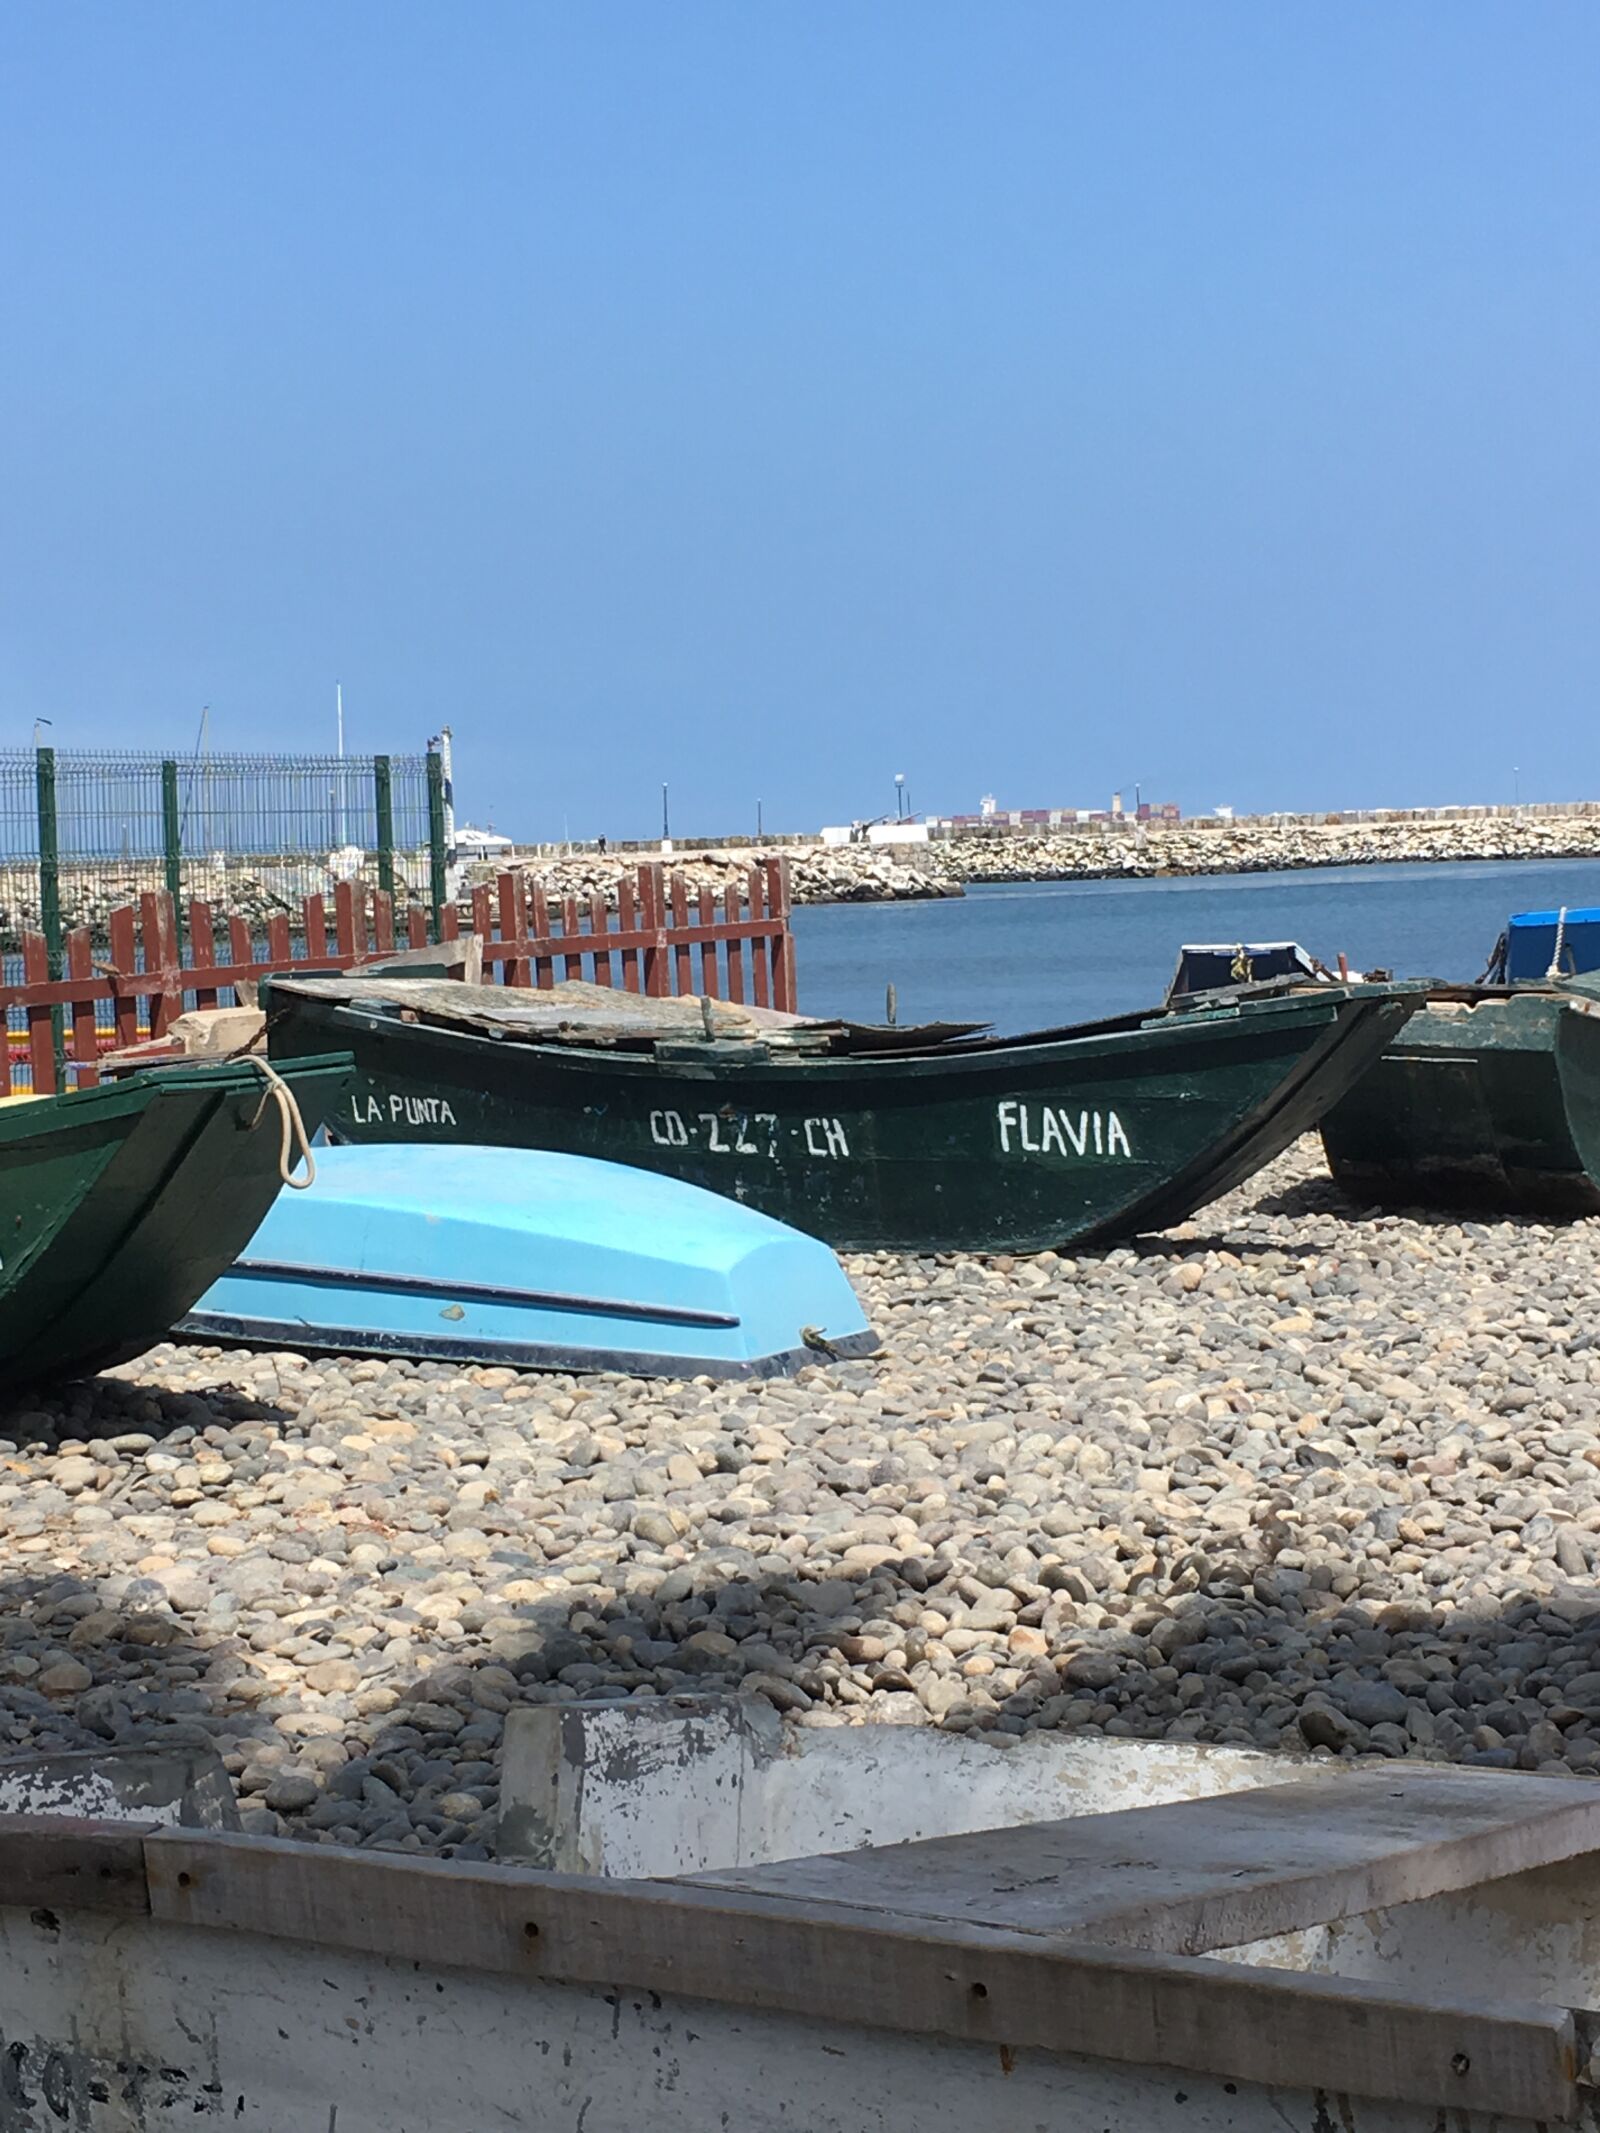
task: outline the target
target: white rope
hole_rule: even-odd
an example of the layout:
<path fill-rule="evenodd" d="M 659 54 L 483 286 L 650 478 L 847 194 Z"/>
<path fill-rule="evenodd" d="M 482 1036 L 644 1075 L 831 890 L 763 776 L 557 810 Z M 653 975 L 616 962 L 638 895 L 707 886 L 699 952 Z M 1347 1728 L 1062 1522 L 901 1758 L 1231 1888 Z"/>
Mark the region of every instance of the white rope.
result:
<path fill-rule="evenodd" d="M 255 1115 L 251 1122 L 252 1130 L 259 1125 L 269 1102 L 275 1100 L 279 1111 L 281 1133 L 279 1159 L 280 1178 L 286 1187 L 297 1190 L 308 1189 L 316 1178 L 316 1165 L 300 1108 L 292 1088 L 266 1059 L 256 1054 L 243 1054 L 244 1058 L 261 1072 L 267 1084 Z M 304 1162 L 304 1174 L 296 1177 L 294 1170 L 298 1161 Z"/>
<path fill-rule="evenodd" d="M 1562 906 L 1558 913 L 1553 954 L 1545 975 L 1548 982 L 1562 978 L 1561 960 L 1565 949 L 1565 932 L 1568 907 Z"/>

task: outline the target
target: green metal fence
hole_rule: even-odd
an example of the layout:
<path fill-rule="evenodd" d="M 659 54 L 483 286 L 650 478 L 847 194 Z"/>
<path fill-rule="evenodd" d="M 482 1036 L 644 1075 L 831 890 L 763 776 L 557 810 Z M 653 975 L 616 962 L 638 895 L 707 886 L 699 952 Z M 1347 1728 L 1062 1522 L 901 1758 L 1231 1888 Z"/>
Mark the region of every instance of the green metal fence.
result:
<path fill-rule="evenodd" d="M 353 876 L 433 908 L 436 919 L 446 883 L 446 788 L 439 754 L 370 757 L 212 756 L 67 752 L 0 749 L 0 946 L 14 948 L 21 929 L 36 927 L 56 953 L 64 928 L 99 922 L 109 910 L 145 888 L 169 888 L 179 900 L 199 896 L 223 908 L 271 911 Z"/>

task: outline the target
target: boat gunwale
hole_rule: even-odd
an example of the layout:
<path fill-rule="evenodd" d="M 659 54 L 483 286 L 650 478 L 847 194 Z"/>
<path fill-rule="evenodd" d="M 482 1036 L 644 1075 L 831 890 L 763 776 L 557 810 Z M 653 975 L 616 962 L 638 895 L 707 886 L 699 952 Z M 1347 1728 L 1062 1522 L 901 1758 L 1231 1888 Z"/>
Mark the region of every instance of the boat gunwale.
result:
<path fill-rule="evenodd" d="M 311 1019 L 354 1028 L 374 1038 L 429 1039 L 514 1057 L 529 1053 L 543 1062 L 647 1078 L 790 1078 L 829 1083 L 859 1079 L 872 1086 L 951 1073 L 958 1081 L 1003 1079 L 1008 1068 L 1029 1069 L 1136 1056 L 1140 1066 L 1164 1052 L 1197 1044 L 1209 1050 L 1249 1031 L 1269 1038 L 1287 1031 L 1364 1019 L 1360 1011 L 1401 999 L 1421 1005 L 1422 986 L 1321 987 L 1270 1000 L 1235 1003 L 1209 1010 L 1149 1010 L 1133 1017 L 903 1053 L 819 1054 L 768 1050 L 755 1038 L 742 1058 L 743 1045 L 678 1049 L 671 1038 L 666 1052 L 501 1036 L 460 1023 L 421 1018 L 403 1022 L 399 1010 L 349 1001 L 316 1001 Z"/>
<path fill-rule="evenodd" d="M 419 1335 L 362 1328 L 320 1327 L 289 1320 L 247 1318 L 238 1314 L 191 1312 L 174 1325 L 172 1335 L 193 1343 L 322 1354 L 361 1355 L 496 1365 L 518 1369 L 589 1376 L 602 1371 L 632 1377 L 755 1381 L 790 1376 L 802 1368 L 876 1356 L 883 1343 L 873 1328 L 829 1339 L 826 1350 L 802 1346 L 751 1358 L 692 1356 L 573 1343 L 524 1341 L 465 1335 Z M 730 1330 L 742 1323 L 735 1319 L 711 1330 Z"/>

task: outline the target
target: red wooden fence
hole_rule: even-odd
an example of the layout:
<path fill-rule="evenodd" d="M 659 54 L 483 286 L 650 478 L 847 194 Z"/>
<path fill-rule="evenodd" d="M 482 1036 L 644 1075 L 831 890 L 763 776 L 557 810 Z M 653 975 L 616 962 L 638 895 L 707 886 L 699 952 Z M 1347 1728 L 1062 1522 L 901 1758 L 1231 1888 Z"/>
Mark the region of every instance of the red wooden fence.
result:
<path fill-rule="evenodd" d="M 0 986 L 0 1026 L 9 1033 L 0 1051 L 0 1098 L 13 1093 L 14 1047 L 36 1094 L 56 1091 L 53 1012 L 65 1017 L 66 1056 L 80 1084 L 94 1081 L 101 1054 L 162 1034 L 185 1007 L 216 1008 L 221 995 L 276 971 L 335 972 L 428 943 L 427 915 L 414 905 L 398 920 L 390 897 L 347 882 L 335 890 L 332 915 L 320 894 L 304 898 L 298 929 L 284 910 L 267 920 L 263 956 L 246 919 L 226 919 L 226 955 L 218 953 L 218 917 L 206 902 L 188 905 L 189 962 L 182 961 L 171 895 L 151 892 L 109 916 L 107 956 L 97 957 L 89 928 L 78 928 L 64 938 L 64 977 L 51 981 L 44 937 L 22 935 L 22 984 Z M 471 928 L 482 944 L 485 981 L 544 989 L 576 977 L 656 997 L 692 993 L 794 1011 L 796 988 L 787 863 L 765 859 L 720 895 L 704 888 L 692 895 L 682 877 L 648 863 L 621 880 L 615 914 L 604 896 L 553 899 L 516 872 L 473 890 Z M 452 904 L 441 914 L 444 939 L 462 936 L 460 913 Z M 12 1031 L 13 1011 L 20 1011 L 23 1030 Z"/>

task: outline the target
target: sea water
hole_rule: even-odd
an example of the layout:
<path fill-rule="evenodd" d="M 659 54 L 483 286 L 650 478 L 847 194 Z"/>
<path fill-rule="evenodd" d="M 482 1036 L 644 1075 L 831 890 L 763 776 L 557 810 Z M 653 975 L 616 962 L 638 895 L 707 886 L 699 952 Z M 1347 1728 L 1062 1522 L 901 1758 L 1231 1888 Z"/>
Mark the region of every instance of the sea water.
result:
<path fill-rule="evenodd" d="M 913 903 L 805 907 L 794 914 L 800 1003 L 803 1013 L 880 1022 L 889 984 L 895 986 L 899 1021 L 980 1020 L 1008 1032 L 1097 1018 L 1160 1002 L 1184 943 L 1296 940 L 1331 967 L 1343 951 L 1354 968 L 1466 981 L 1479 977 L 1511 912 L 1600 905 L 1600 860 L 1401 864 L 1241 875 L 979 886 L 960 899 Z"/>

